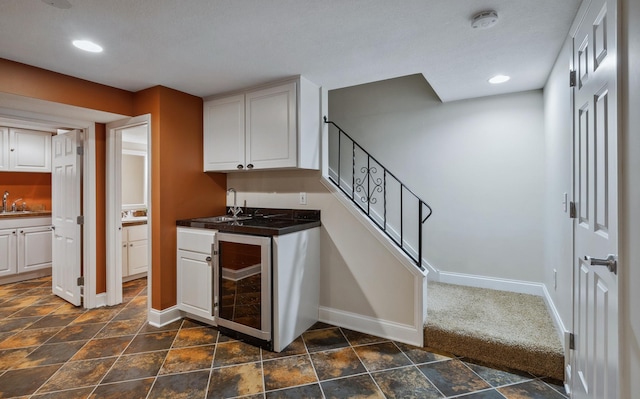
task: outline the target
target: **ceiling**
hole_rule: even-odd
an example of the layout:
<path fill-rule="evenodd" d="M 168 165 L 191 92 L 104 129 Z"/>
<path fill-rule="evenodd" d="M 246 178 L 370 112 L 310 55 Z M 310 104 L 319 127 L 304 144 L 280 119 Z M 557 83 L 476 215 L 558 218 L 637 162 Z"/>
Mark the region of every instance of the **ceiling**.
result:
<path fill-rule="evenodd" d="M 580 0 L 184 0 L 52 0 L 70 4 L 72 8 L 60 9 L 39 0 L 1 0 L 0 5 L 0 57 L 131 91 L 161 85 L 202 97 L 243 88 L 299 74 L 330 90 L 418 73 L 422 74 L 443 101 L 449 101 L 542 88 L 579 6 Z M 472 15 L 487 9 L 497 10 L 500 20 L 494 28 L 484 30 L 471 28 Z M 82 52 L 70 45 L 73 39 L 91 39 L 106 49 L 100 54 Z M 486 80 L 497 73 L 510 75 L 512 79 L 503 85 L 489 85 Z"/>

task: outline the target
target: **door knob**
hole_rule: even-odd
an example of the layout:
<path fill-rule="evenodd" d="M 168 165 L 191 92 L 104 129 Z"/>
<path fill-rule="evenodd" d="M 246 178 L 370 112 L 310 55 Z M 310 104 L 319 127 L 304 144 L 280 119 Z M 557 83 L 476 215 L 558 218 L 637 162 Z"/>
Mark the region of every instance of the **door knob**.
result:
<path fill-rule="evenodd" d="M 598 258 L 594 258 L 589 256 L 585 256 L 584 259 L 586 261 L 592 266 L 606 266 L 610 272 L 617 274 L 617 260 L 615 255 L 610 254 L 604 259 Z"/>

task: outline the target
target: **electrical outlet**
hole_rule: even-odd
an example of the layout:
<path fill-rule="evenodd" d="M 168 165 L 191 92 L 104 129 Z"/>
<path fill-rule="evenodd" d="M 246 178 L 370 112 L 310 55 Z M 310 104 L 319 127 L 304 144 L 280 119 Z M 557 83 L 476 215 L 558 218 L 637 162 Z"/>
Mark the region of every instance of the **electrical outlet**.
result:
<path fill-rule="evenodd" d="M 306 205 L 307 203 L 307 193 L 305 192 L 300 192 L 299 197 L 299 204 L 302 205 Z"/>

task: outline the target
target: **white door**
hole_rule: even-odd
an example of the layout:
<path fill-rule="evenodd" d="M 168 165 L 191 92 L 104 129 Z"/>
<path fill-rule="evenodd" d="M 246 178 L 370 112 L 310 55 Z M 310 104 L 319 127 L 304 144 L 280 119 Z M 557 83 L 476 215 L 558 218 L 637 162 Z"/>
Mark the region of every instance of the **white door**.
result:
<path fill-rule="evenodd" d="M 617 259 L 618 247 L 618 219 L 617 196 L 618 184 L 617 149 L 617 32 L 616 0 L 591 0 L 585 13 L 574 34 L 573 62 L 576 73 L 576 85 L 574 89 L 574 197 L 576 201 L 574 268 L 574 319 L 575 349 L 572 355 L 571 375 L 572 398 L 601 398 L 614 399 L 618 397 L 618 284 L 616 271 L 606 265 L 596 265 L 611 254 L 613 259 Z"/>
<path fill-rule="evenodd" d="M 53 293 L 78 307 L 81 303 L 81 291 L 76 279 L 81 276 L 81 227 L 77 219 L 81 214 L 81 192 L 80 173 L 81 159 L 77 149 L 81 143 L 82 131 L 74 130 L 66 133 L 57 135 L 52 138 L 52 215 L 53 233 L 52 256 L 53 260 L 52 273 Z"/>

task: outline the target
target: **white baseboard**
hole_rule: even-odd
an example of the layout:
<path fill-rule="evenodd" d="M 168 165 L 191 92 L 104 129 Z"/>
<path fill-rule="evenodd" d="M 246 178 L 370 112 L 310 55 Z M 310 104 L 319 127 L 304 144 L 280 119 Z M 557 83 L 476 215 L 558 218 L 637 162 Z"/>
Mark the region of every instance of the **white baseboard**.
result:
<path fill-rule="evenodd" d="M 149 309 L 148 316 L 148 323 L 155 327 L 161 327 L 182 318 L 182 314 L 176 305 L 171 307 L 160 311 L 152 308 Z"/>
<path fill-rule="evenodd" d="M 105 293 L 99 293 L 101 294 L 96 294 L 95 299 L 95 306 L 96 308 L 101 307 L 103 307 L 107 305 L 107 294 Z"/>
<path fill-rule="evenodd" d="M 527 294 L 539 296 L 544 296 L 544 285 L 541 283 L 535 283 L 517 280 L 506 279 L 458 273 L 439 271 L 433 280 L 443 283 L 473 287 L 483 288 Z"/>
<path fill-rule="evenodd" d="M 423 346 L 423 327 L 397 323 L 392 321 L 388 321 L 340 310 L 320 306 L 319 312 L 319 320 L 326 323 L 364 333 L 417 346 Z"/>
<path fill-rule="evenodd" d="M 12 283 L 38 278 L 52 275 L 52 268 L 50 267 L 41 269 L 27 272 L 13 275 L 11 275 L 0 278 L 0 283 L 1 285 Z"/>

